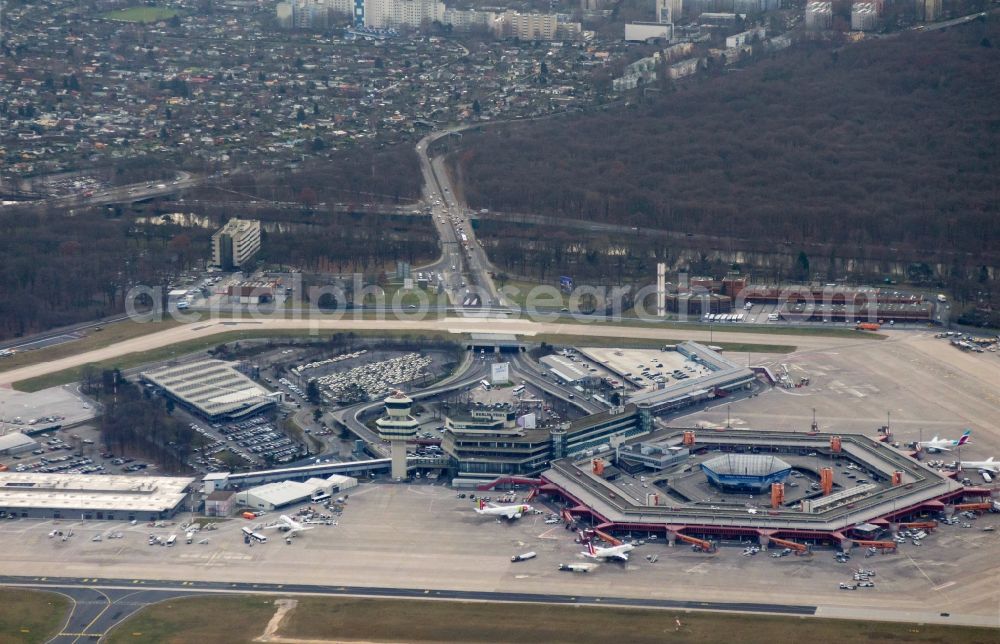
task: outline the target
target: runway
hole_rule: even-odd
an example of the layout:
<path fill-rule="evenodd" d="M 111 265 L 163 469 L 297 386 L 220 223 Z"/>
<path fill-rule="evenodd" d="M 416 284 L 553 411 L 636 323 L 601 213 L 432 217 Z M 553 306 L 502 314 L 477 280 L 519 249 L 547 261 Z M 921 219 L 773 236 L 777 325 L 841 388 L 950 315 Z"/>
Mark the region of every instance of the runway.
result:
<path fill-rule="evenodd" d="M 870 341 L 863 337 L 853 338 L 784 334 L 777 328 L 774 333 L 748 333 L 685 329 L 668 327 L 548 322 L 501 318 L 445 318 L 422 320 L 389 320 L 337 319 L 332 317 L 319 319 L 295 319 L 265 318 L 254 320 L 204 320 L 122 341 L 110 346 L 63 358 L 0 372 L 0 386 L 95 362 L 118 358 L 131 353 L 146 351 L 228 332 L 248 331 L 257 334 L 280 330 L 300 330 L 304 333 L 327 333 L 333 331 L 388 331 L 431 332 L 445 334 L 483 333 L 508 333 L 530 337 L 542 334 L 582 337 L 612 337 L 674 342 L 686 340 L 739 343 L 775 343 L 795 347 L 799 350 L 820 350 L 853 346 Z"/>
<path fill-rule="evenodd" d="M 159 580 L 147 580 L 0 576 L 0 586 L 27 587 L 61 593 L 73 599 L 71 614 L 57 636 L 49 642 L 60 644 L 99 638 L 144 606 L 175 597 L 214 593 L 248 593 L 272 595 L 300 594 L 381 598 L 503 602 L 624 607 L 654 609 L 699 610 L 785 615 L 812 616 L 816 614 L 817 606 L 772 604 L 748 602 L 708 602 L 585 595 L 544 594 L 436 589 L 309 585 L 305 584 L 270 584 Z"/>

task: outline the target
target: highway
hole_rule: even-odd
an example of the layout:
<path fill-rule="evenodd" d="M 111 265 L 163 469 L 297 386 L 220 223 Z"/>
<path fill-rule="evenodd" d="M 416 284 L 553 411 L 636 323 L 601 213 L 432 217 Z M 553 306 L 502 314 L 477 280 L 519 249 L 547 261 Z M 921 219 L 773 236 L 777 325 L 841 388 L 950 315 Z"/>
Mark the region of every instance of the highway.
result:
<path fill-rule="evenodd" d="M 282 584 L 155 580 L 0 576 L 0 585 L 11 587 L 25 587 L 62 593 L 73 600 L 72 611 L 58 635 L 49 642 L 60 644 L 101 638 L 117 625 L 144 606 L 175 597 L 214 594 L 248 593 L 284 596 L 298 594 L 326 596 L 504 602 L 593 606 L 616 606 L 641 608 L 685 610 L 702 610 L 807 616 L 816 615 L 817 606 L 804 604 L 795 605 L 754 602 L 710 602 L 587 595 L 578 595 L 358 586 L 331 586 L 300 584 Z"/>
<path fill-rule="evenodd" d="M 416 148 L 424 181 L 424 199 L 431 209 L 432 219 L 440 237 L 442 254 L 438 261 L 425 267 L 432 272 L 441 272 L 451 302 L 458 307 L 469 297 L 479 295 L 479 305 L 486 307 L 504 306 L 490 273 L 491 268 L 488 258 L 476 239 L 467 210 L 463 204 L 458 203 L 442 157 L 430 158 L 429 148 L 437 141 L 478 125 L 471 124 L 435 132 L 426 136 L 417 143 Z"/>

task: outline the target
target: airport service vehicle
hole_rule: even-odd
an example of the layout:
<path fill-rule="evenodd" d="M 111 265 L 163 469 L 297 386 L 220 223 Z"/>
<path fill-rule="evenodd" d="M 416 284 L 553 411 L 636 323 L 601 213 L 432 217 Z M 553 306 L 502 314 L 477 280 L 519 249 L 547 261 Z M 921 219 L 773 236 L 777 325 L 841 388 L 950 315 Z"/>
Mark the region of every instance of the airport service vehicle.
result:
<path fill-rule="evenodd" d="M 177 536 L 172 534 L 168 538 L 165 543 L 166 546 L 171 546 L 175 545 Z"/>
<path fill-rule="evenodd" d="M 964 461 L 960 463 L 961 469 L 976 469 L 980 471 L 980 473 L 987 472 L 994 474 L 1000 474 L 1000 461 L 995 461 L 993 456 L 984 461 Z"/>
<path fill-rule="evenodd" d="M 194 535 L 194 531 L 188 531 L 186 534 L 186 543 L 190 545 L 193 541 Z"/>
<path fill-rule="evenodd" d="M 858 323 L 855 328 L 856 330 L 865 331 L 877 331 L 881 329 L 881 325 L 877 323 Z"/>
<path fill-rule="evenodd" d="M 261 543 L 267 543 L 267 537 L 259 533 L 253 531 L 249 528 L 245 527 L 241 529 L 245 539 L 248 541 L 252 540 Z"/>
<path fill-rule="evenodd" d="M 535 558 L 537 556 L 535 552 L 532 551 L 512 556 L 511 561 L 516 562 L 524 561 Z"/>
<path fill-rule="evenodd" d="M 971 435 L 971 430 L 966 430 L 959 439 L 941 439 L 937 436 L 928 441 L 920 441 L 916 444 L 918 449 L 925 449 L 929 452 L 934 453 L 942 451 L 951 451 L 951 449 L 967 444 Z"/>
<path fill-rule="evenodd" d="M 624 543 L 610 547 L 595 547 L 590 540 L 587 545 L 587 550 L 581 553 L 585 556 L 593 559 L 612 560 L 620 561 L 624 562 L 628 560 L 630 551 L 634 550 L 635 546 L 629 543 Z"/>
<path fill-rule="evenodd" d="M 570 563 L 568 564 L 560 564 L 558 569 L 565 572 L 584 573 L 588 573 L 594 568 L 594 564 L 580 563 Z"/>
<path fill-rule="evenodd" d="M 501 506 L 490 503 L 481 498 L 479 501 L 479 507 L 475 509 L 475 512 L 480 515 L 502 517 L 511 520 L 520 519 L 524 514 L 532 511 L 532 506 L 525 504 L 521 504 Z"/>

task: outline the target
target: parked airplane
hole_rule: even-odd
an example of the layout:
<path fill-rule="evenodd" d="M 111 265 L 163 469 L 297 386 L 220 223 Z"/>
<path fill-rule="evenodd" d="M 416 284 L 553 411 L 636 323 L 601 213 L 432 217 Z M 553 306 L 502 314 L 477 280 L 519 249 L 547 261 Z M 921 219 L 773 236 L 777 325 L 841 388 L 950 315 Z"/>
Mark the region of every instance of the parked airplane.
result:
<path fill-rule="evenodd" d="M 960 463 L 961 469 L 975 469 L 981 471 L 989 472 L 995 474 L 1000 474 L 1000 461 L 995 461 L 993 456 L 984 461 L 964 461 Z"/>
<path fill-rule="evenodd" d="M 480 498 L 479 507 L 475 509 L 476 513 L 480 515 L 503 517 L 510 520 L 519 519 L 524 514 L 532 511 L 532 506 L 525 504 L 521 504 L 505 506 L 499 506 L 492 503 L 488 504 Z"/>
<path fill-rule="evenodd" d="M 929 452 L 949 451 L 953 448 L 961 446 L 968 442 L 971 434 L 971 430 L 966 430 L 959 439 L 941 439 L 937 436 L 928 441 L 921 441 L 917 443 L 917 449 L 925 449 Z"/>
<path fill-rule="evenodd" d="M 287 533 L 287 537 L 291 537 L 299 532 L 313 529 L 313 526 L 307 526 L 294 520 L 286 515 L 279 515 L 280 522 L 269 526 L 265 526 L 265 529 L 270 529 L 277 528 Z"/>
<path fill-rule="evenodd" d="M 635 546 L 629 543 L 624 543 L 616 546 L 608 547 L 594 547 L 592 540 L 588 544 L 588 550 L 581 553 L 585 556 L 595 559 L 603 559 L 607 560 L 614 559 L 622 561 L 627 561 L 629 557 L 629 552 L 633 550 Z"/>

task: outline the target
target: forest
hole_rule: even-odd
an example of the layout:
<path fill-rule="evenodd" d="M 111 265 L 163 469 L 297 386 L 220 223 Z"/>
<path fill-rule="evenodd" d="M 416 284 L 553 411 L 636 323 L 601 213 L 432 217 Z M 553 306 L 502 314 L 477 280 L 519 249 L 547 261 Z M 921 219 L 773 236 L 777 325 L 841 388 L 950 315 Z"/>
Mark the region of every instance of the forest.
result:
<path fill-rule="evenodd" d="M 401 259 L 416 264 L 437 254 L 437 240 L 427 217 L 389 217 L 361 212 L 368 201 L 393 201 L 419 193 L 419 169 L 415 177 L 406 170 L 417 165 L 403 150 L 374 154 L 360 151 L 344 159 L 344 166 L 311 166 L 298 173 L 264 174 L 231 178 L 226 185 L 267 191 L 266 198 L 299 202 L 302 207 L 282 210 L 259 208 L 252 211 L 232 201 L 234 195 L 213 188 L 199 189 L 198 205 L 183 206 L 165 199 L 134 207 L 91 207 L 71 211 L 29 204 L 6 209 L 0 223 L 0 339 L 15 337 L 123 312 L 126 292 L 135 285 L 166 286 L 190 269 L 200 268 L 211 255 L 210 236 L 231 216 L 254 217 L 265 222 L 259 264 L 320 272 L 360 272 L 375 276 Z M 312 206 L 326 200 L 358 205 L 357 214 L 321 212 Z M 387 197 L 382 191 L 399 191 L 397 196 Z"/>
<path fill-rule="evenodd" d="M 202 437 L 189 427 L 189 423 L 173 416 L 174 403 L 164 398 L 153 396 L 148 389 L 125 380 L 118 370 L 99 370 L 87 367 L 82 374 L 82 391 L 102 402 L 103 412 L 98 419 L 98 427 L 101 433 L 101 442 L 105 449 L 119 455 L 140 456 L 154 461 L 167 473 L 176 474 L 187 473 L 192 470 L 186 462 L 193 449 L 205 443 Z"/>
<path fill-rule="evenodd" d="M 802 44 L 733 72 L 667 85 L 662 93 L 633 97 L 630 108 L 543 122 L 498 125 L 463 137 L 464 146 L 448 159 L 471 207 L 625 225 L 709 238 L 730 249 L 789 246 L 792 258 L 801 250 L 842 259 L 884 255 L 902 263 L 923 263 L 939 280 L 980 282 L 995 279 L 1000 271 L 1000 232 L 994 224 L 1000 208 L 1000 83 L 1000 29 L 995 20 L 935 33 L 911 33 L 831 50 L 819 44 Z M 596 249 L 587 236 L 574 233 L 579 250 L 645 256 L 647 267 L 657 252 L 654 242 L 642 238 L 624 250 L 617 244 Z M 499 224 L 486 224 L 484 233 L 493 247 L 517 254 L 516 243 Z M 516 257 L 505 269 L 539 274 L 538 266 L 520 271 Z M 594 256 L 594 273 L 611 261 Z M 534 231 L 538 245 L 553 245 Z"/>

